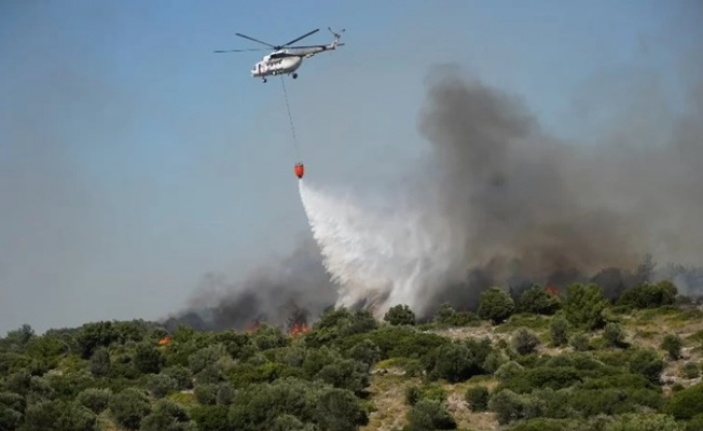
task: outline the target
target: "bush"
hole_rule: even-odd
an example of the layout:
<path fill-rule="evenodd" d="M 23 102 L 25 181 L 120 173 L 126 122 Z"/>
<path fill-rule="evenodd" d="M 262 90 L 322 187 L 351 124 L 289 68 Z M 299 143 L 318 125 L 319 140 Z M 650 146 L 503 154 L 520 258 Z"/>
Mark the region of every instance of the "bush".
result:
<path fill-rule="evenodd" d="M 384 316 L 384 320 L 395 326 L 404 325 L 415 325 L 416 321 L 414 312 L 406 305 L 399 304 L 390 308 Z"/>
<path fill-rule="evenodd" d="M 565 301 L 563 307 L 564 313 L 569 323 L 578 328 L 586 330 L 593 330 L 601 327 L 604 323 L 603 313 L 606 303 L 602 290 L 599 286 L 593 284 L 587 285 L 576 283 L 571 285 L 567 288 Z"/>
<path fill-rule="evenodd" d="M 407 415 L 408 423 L 403 431 L 445 430 L 457 429 L 457 425 L 455 420 L 448 412 L 444 403 L 435 400 L 427 399 L 422 399 L 415 404 L 410 410 Z"/>
<path fill-rule="evenodd" d="M 530 331 L 520 328 L 514 335 L 512 339 L 512 346 L 515 351 L 520 355 L 526 355 L 534 352 L 540 343 L 539 338 L 535 334 Z"/>
<path fill-rule="evenodd" d="M 646 283 L 626 290 L 622 294 L 618 299 L 617 304 L 623 306 L 639 309 L 654 308 L 675 304 L 676 299 L 678 292 L 676 287 L 670 281 L 662 281 L 655 284 Z"/>
<path fill-rule="evenodd" d="M 177 384 L 176 380 L 171 377 L 167 375 L 161 374 L 151 374 L 148 378 L 147 384 L 147 388 L 155 398 L 162 398 L 177 388 Z"/>
<path fill-rule="evenodd" d="M 570 345 L 577 351 L 582 352 L 586 351 L 590 349 L 590 340 L 588 335 L 584 333 L 580 333 L 573 336 L 570 341 Z"/>
<path fill-rule="evenodd" d="M 524 292 L 521 296 L 518 304 L 518 308 L 520 311 L 546 315 L 551 315 L 558 311 L 561 305 L 558 297 L 555 295 L 538 286 L 534 286 Z"/>
<path fill-rule="evenodd" d="M 630 372 L 637 374 L 641 374 L 653 383 L 657 384 L 659 383 L 660 375 L 664 368 L 664 363 L 654 351 L 646 349 L 635 352 L 630 359 Z"/>
<path fill-rule="evenodd" d="M 689 420 L 698 415 L 703 414 L 703 384 L 700 383 L 677 392 L 672 395 L 664 409 L 665 413 L 669 414 L 678 420 Z"/>
<path fill-rule="evenodd" d="M 565 346 L 568 342 L 568 321 L 562 316 L 556 316 L 552 321 L 550 325 L 550 333 L 553 346 Z"/>
<path fill-rule="evenodd" d="M 679 336 L 671 334 L 667 334 L 661 341 L 660 348 L 666 351 L 671 359 L 676 360 L 681 359 L 681 350 L 683 346 L 683 342 Z"/>
<path fill-rule="evenodd" d="M 509 294 L 495 287 L 494 288 L 490 288 L 480 294 L 479 301 L 478 316 L 482 319 L 489 320 L 494 324 L 498 324 L 504 321 L 513 314 L 515 307 L 514 301 Z"/>
<path fill-rule="evenodd" d="M 625 347 L 625 338 L 624 333 L 621 328 L 619 324 L 611 322 L 605 326 L 603 336 L 608 346 L 613 347 Z"/>
<path fill-rule="evenodd" d="M 192 373 L 189 369 L 183 366 L 178 365 L 165 368 L 161 371 L 161 374 L 171 377 L 175 382 L 177 390 L 187 390 L 193 388 Z"/>
<path fill-rule="evenodd" d="M 446 303 L 440 306 L 435 317 L 435 322 L 441 325 L 453 326 L 460 327 L 469 325 L 480 320 L 477 316 L 470 312 L 464 311 L 458 312 L 452 308 L 450 304 Z"/>
<path fill-rule="evenodd" d="M 489 392 L 487 388 L 483 386 L 475 386 L 467 389 L 465 395 L 465 399 L 471 410 L 475 412 L 485 411 L 487 409 L 490 396 Z"/>
<path fill-rule="evenodd" d="M 78 394 L 76 401 L 96 414 L 99 414 L 106 409 L 112 396 L 112 391 L 108 389 L 88 388 Z"/>
<path fill-rule="evenodd" d="M 686 362 L 682 368 L 681 373 L 684 378 L 691 379 L 698 378 L 700 375 L 700 371 L 699 367 L 696 363 L 692 362 Z"/>
<path fill-rule="evenodd" d="M 134 430 L 139 429 L 142 419 L 151 412 L 151 405 L 145 392 L 136 388 L 127 388 L 112 397 L 109 403 L 109 406 L 113 416 L 118 423 L 125 428 Z"/>

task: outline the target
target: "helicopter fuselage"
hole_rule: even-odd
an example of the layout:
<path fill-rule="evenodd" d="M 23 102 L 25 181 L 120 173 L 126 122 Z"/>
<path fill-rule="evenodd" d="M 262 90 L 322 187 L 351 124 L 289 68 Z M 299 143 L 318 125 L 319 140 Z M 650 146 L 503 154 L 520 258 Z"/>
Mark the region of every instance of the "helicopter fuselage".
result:
<path fill-rule="evenodd" d="M 336 49 L 340 44 L 336 41 L 328 45 L 323 45 L 295 48 L 281 49 L 263 57 L 263 59 L 255 64 L 251 71 L 252 76 L 256 78 L 265 78 L 266 76 L 286 74 L 293 74 L 294 79 L 298 76 L 294 72 L 301 66 L 303 59 L 311 57 L 318 53 Z"/>
<path fill-rule="evenodd" d="M 302 65 L 303 58 L 299 56 L 290 56 L 275 58 L 270 58 L 267 56 L 261 61 L 257 62 L 251 72 L 253 77 L 261 78 L 267 76 L 285 74 L 290 74 L 296 71 Z"/>

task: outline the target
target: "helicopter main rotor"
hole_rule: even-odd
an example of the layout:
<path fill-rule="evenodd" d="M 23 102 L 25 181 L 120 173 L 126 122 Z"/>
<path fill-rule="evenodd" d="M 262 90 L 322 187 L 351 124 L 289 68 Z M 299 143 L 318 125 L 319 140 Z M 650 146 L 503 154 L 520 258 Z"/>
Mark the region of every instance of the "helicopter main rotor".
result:
<path fill-rule="evenodd" d="M 276 51 L 287 47 L 292 48 L 290 45 L 303 39 L 319 31 L 319 28 L 307 33 L 294 39 L 287 43 L 282 45 L 274 45 L 254 38 L 240 33 L 236 33 L 237 36 L 259 43 L 267 46 Z M 261 48 L 251 48 L 249 49 L 218 50 L 214 51 L 216 53 L 237 52 L 254 51 L 261 51 L 266 50 Z"/>

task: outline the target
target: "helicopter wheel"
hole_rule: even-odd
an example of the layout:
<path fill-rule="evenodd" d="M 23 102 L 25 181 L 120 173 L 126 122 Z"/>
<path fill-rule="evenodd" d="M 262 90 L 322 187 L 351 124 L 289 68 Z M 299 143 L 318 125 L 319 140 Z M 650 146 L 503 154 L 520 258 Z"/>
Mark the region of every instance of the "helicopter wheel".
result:
<path fill-rule="evenodd" d="M 292 76 L 293 79 L 297 79 L 298 75 L 297 73 L 293 73 Z"/>
<path fill-rule="evenodd" d="M 264 78 L 263 81 L 263 83 L 267 83 L 267 79 Z"/>

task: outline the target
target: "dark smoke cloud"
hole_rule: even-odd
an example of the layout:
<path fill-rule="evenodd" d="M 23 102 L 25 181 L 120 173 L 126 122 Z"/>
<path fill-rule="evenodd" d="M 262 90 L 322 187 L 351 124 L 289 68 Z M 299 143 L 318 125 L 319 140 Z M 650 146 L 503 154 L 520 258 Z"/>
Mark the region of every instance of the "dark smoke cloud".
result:
<path fill-rule="evenodd" d="M 221 330 L 231 328 L 242 330 L 257 321 L 285 327 L 290 323 L 290 319 L 303 320 L 313 319 L 321 314 L 325 308 L 332 306 L 336 299 L 336 291 L 322 265 L 320 253 L 311 238 L 305 240 L 289 255 L 279 261 L 271 261 L 253 270 L 242 280 L 228 281 L 224 276 L 212 274 L 207 276 L 193 298 L 187 312 L 171 317 L 167 324 L 172 328 L 181 322 L 197 327 Z"/>
<path fill-rule="evenodd" d="M 656 135 L 627 129 L 637 118 L 638 112 L 624 112 L 617 126 L 601 141 L 580 145 L 560 141 L 545 131 L 521 100 L 491 87 L 453 67 L 441 67 L 430 73 L 428 99 L 419 123 L 420 131 L 430 145 L 430 161 L 420 162 L 431 183 L 429 199 L 439 199 L 449 225 L 465 245 L 466 278 L 429 293 L 427 311 L 446 301 L 459 309 L 475 308 L 480 291 L 492 286 L 508 287 L 516 294 L 533 283 L 562 287 L 574 281 L 594 281 L 601 285 L 611 299 L 626 288 L 640 282 L 665 278 L 673 280 L 685 294 L 700 294 L 703 284 L 700 268 L 703 258 L 703 169 L 703 87 L 699 81 L 691 85 L 685 112 L 675 117 L 669 109 L 645 130 L 657 129 Z M 336 300 L 336 293 L 323 269 L 314 244 L 308 242 L 285 261 L 253 273 L 245 282 L 228 288 L 232 292 L 219 295 L 209 314 L 215 327 L 242 327 L 257 318 L 281 323 L 297 308 L 305 309 L 314 316 Z M 661 103 L 655 96 L 648 103 Z M 429 190 L 426 183 L 417 190 Z"/>

